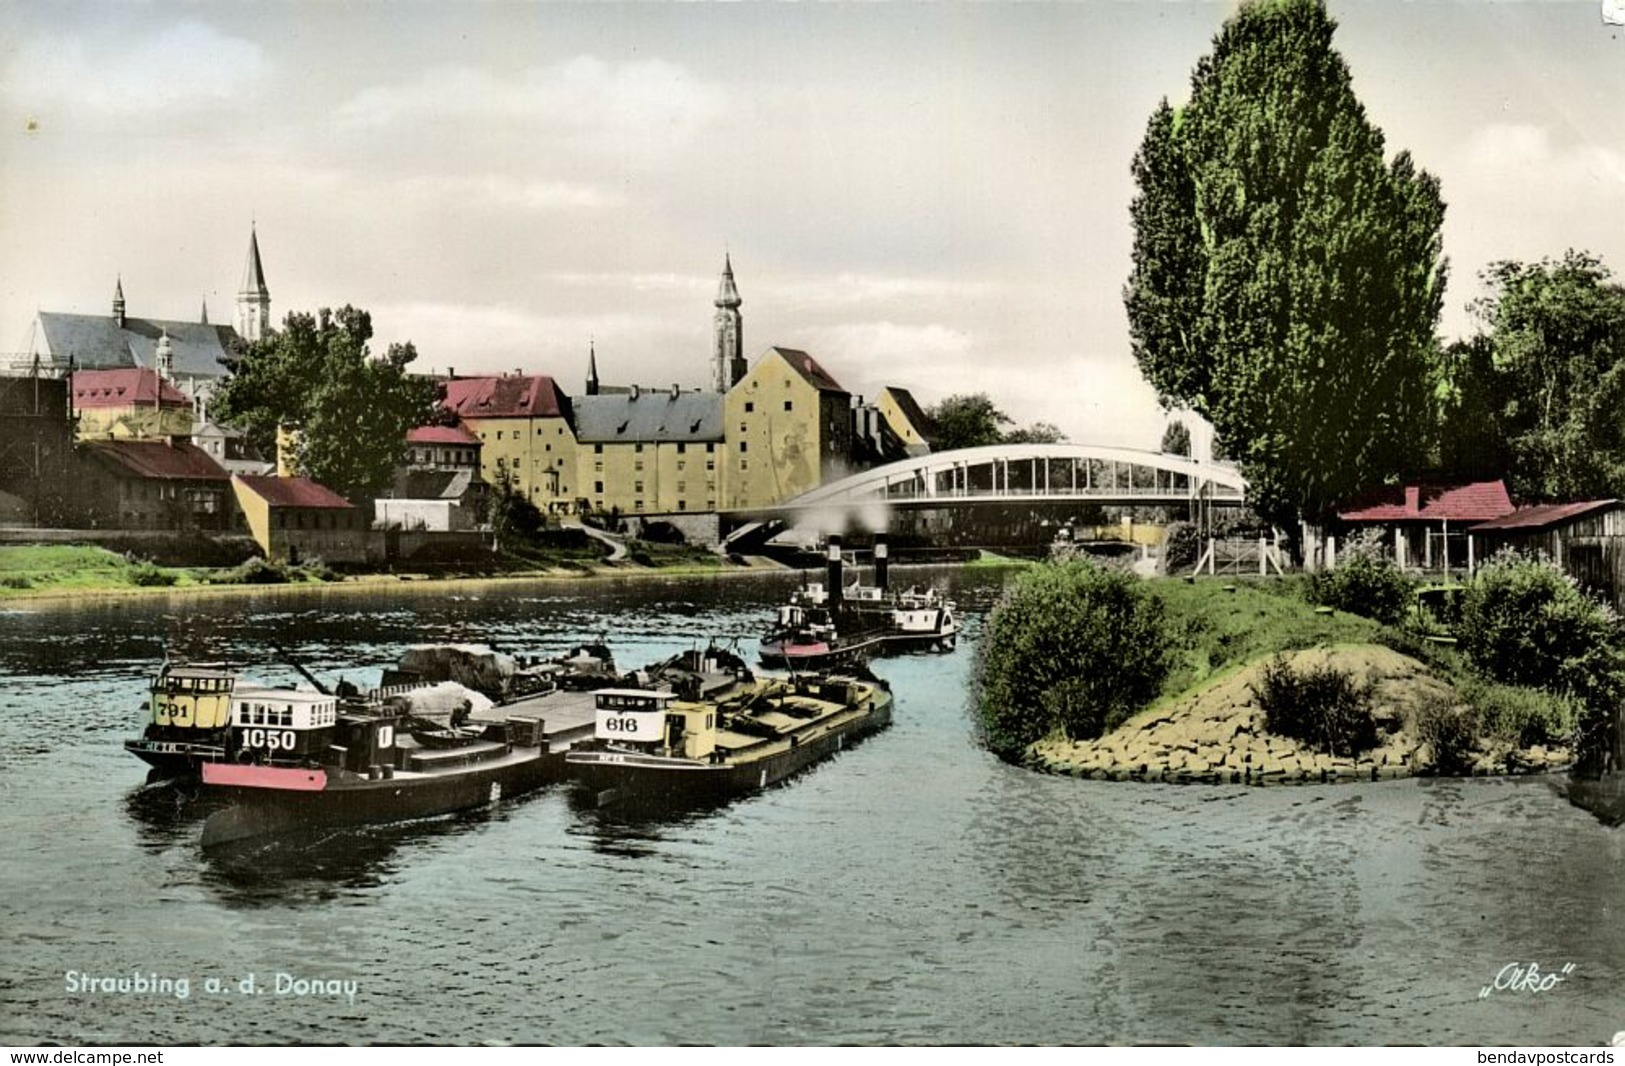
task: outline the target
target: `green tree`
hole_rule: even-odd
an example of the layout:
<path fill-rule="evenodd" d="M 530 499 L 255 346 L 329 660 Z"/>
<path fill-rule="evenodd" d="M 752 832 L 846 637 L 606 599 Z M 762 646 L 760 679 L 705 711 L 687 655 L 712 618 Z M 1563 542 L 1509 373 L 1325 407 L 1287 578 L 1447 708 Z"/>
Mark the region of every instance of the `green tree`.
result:
<path fill-rule="evenodd" d="M 1134 352 L 1144 374 L 1165 399 L 1191 408 L 1208 419 L 1249 477 L 1256 507 L 1275 521 L 1323 518 L 1354 491 L 1419 465 L 1432 407 L 1431 352 L 1446 276 L 1440 241 L 1444 208 L 1436 181 L 1403 153 L 1386 163 L 1382 134 L 1365 117 L 1343 60 L 1331 45 L 1335 24 L 1318 0 L 1275 0 L 1247 4 L 1227 23 L 1193 73 L 1190 103 L 1176 111 L 1165 101 L 1154 111 L 1132 169 L 1139 190 L 1130 211 L 1135 231 L 1134 267 L 1125 292 Z"/>
<path fill-rule="evenodd" d="M 519 491 L 510 472 L 505 468 L 499 470 L 496 484 L 492 490 L 489 508 L 490 521 L 496 543 L 502 550 L 510 550 L 522 544 L 534 543 L 547 522 L 538 507 Z"/>
<path fill-rule="evenodd" d="M 1593 255 L 1570 250 L 1560 260 L 1535 263 L 1498 262 L 1481 275 L 1490 292 L 1472 307 L 1486 332 L 1450 348 L 1446 365 L 1441 457 L 1447 470 L 1469 474 L 1506 473 L 1514 494 L 1520 498 L 1571 499 L 1625 496 L 1625 339 L 1625 288 L 1613 281 L 1609 269 Z"/>
<path fill-rule="evenodd" d="M 1003 439 L 1002 426 L 1010 424 L 1012 420 L 994 405 L 986 393 L 951 395 L 926 412 L 936 428 L 936 436 L 932 447 L 938 451 L 984 446 L 1000 443 Z"/>
<path fill-rule="evenodd" d="M 369 313 L 346 305 L 335 312 L 324 308 L 315 314 L 289 313 L 282 328 L 252 345 L 240 356 L 212 402 L 217 418 L 245 429 L 253 442 L 263 449 L 274 449 L 278 425 L 300 429 L 296 466 L 298 471 L 358 502 L 368 500 L 390 483 L 395 466 L 405 456 L 407 431 L 432 419 L 438 390 L 431 380 L 408 375 L 407 368 L 417 355 L 411 343 L 390 345 L 383 358 L 373 358 L 368 348 L 372 327 Z"/>
<path fill-rule="evenodd" d="M 1175 420 L 1169 423 L 1164 432 L 1159 450 L 1164 454 L 1188 457 L 1191 455 L 1191 438 L 1189 430 L 1182 421 Z"/>
<path fill-rule="evenodd" d="M 1057 426 L 1047 422 L 1038 422 L 1029 426 L 1021 427 L 1004 433 L 1001 441 L 1005 443 L 1048 444 L 1064 443 L 1067 437 Z"/>
<path fill-rule="evenodd" d="M 974 683 L 989 746 L 1002 757 L 1014 760 L 1030 744 L 1058 729 L 1073 740 L 1094 737 L 1118 724 L 1155 696 L 1171 662 L 1162 601 L 1147 593 L 1139 579 L 1121 570 L 1108 570 L 1088 561 L 1033 567 L 1012 581 L 989 617 L 983 641 L 978 646 Z"/>

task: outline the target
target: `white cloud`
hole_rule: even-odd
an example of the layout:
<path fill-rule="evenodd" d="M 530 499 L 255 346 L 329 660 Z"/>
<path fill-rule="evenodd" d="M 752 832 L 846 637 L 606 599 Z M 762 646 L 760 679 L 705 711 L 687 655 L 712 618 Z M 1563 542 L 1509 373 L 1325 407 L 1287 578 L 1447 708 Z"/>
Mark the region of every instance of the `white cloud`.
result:
<path fill-rule="evenodd" d="M 516 125 L 530 132 L 540 129 L 604 136 L 624 145 L 650 140 L 665 142 L 682 138 L 716 118 L 723 111 L 723 95 L 679 65 L 656 59 L 612 65 L 592 56 L 581 56 L 549 67 L 534 68 L 514 76 L 500 76 L 487 70 L 458 66 L 434 67 L 413 82 L 368 88 L 339 106 L 335 115 L 341 125 L 358 128 L 445 122 Z"/>
<path fill-rule="evenodd" d="M 621 200 L 619 194 L 585 184 L 560 181 L 526 180 L 498 174 L 464 174 L 456 175 L 414 177 L 395 183 L 392 191 L 425 206 L 445 205 L 451 201 L 459 208 L 476 207 L 541 211 L 575 208 L 598 208 L 617 205 Z"/>
<path fill-rule="evenodd" d="M 1625 185 L 1625 151 L 1598 142 L 1556 146 L 1546 127 L 1523 124 L 1493 124 L 1477 130 L 1467 143 L 1466 162 L 1474 171 L 1488 172 L 1489 176 L 1502 175 L 1519 190 L 1548 187 L 1553 183 L 1569 186 L 1600 185 Z"/>
<path fill-rule="evenodd" d="M 229 36 L 202 22 L 187 20 L 142 35 L 93 37 L 44 35 L 20 47 L 7 74 L 0 78 L 0 92 L 24 109 L 43 109 L 49 104 L 64 104 L 112 114 L 197 109 L 235 99 L 265 75 L 267 65 L 260 47 L 251 41 Z"/>

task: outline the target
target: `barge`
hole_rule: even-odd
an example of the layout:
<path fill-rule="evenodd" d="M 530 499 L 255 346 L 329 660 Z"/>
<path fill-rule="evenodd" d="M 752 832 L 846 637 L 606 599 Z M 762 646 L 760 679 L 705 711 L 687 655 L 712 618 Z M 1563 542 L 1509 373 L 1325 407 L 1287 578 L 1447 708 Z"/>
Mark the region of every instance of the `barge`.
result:
<path fill-rule="evenodd" d="M 671 689 L 642 688 L 604 689 L 596 693 L 594 741 L 573 746 L 564 756 L 572 776 L 597 806 L 617 805 L 666 807 L 719 802 L 771 786 L 890 724 L 894 699 L 884 682 L 869 678 L 831 676 L 757 679 L 745 671 L 721 682 L 680 684 Z"/>

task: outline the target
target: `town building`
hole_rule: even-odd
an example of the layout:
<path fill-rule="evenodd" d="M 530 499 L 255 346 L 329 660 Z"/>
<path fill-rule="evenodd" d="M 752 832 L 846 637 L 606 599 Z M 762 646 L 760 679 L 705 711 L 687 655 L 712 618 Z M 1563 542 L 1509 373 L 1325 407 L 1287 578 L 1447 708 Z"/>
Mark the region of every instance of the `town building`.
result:
<path fill-rule="evenodd" d="M 877 396 L 874 405 L 886 423 L 899 439 L 909 458 L 930 453 L 936 429 L 909 390 L 895 386 L 886 386 Z"/>
<path fill-rule="evenodd" d="M 724 397 L 712 392 L 644 389 L 634 386 L 628 392 L 577 397 L 573 405 L 579 472 L 576 479 L 591 510 L 628 515 L 716 512 L 720 497 Z"/>
<path fill-rule="evenodd" d="M 794 497 L 852 472 L 854 427 L 850 396 L 808 352 L 775 346 L 768 349 L 726 395 L 724 403 L 725 458 L 722 477 L 724 509 L 737 510 L 768 506 Z"/>
<path fill-rule="evenodd" d="M 107 370 L 76 370 L 70 378 L 74 407 L 78 416 L 76 433 L 79 439 L 165 439 L 171 437 L 189 437 L 194 429 L 193 401 L 154 369 L 133 367 Z M 167 333 L 159 341 L 160 352 L 168 343 Z"/>
<path fill-rule="evenodd" d="M 417 427 L 408 432 L 406 461 L 397 471 L 387 496 L 374 501 L 374 523 L 379 527 L 440 532 L 474 531 L 482 521 L 486 505 L 487 486 L 480 475 L 481 440 L 461 424 Z"/>
<path fill-rule="evenodd" d="M 91 528 L 106 529 L 226 532 L 234 528 L 230 476 L 203 451 L 189 442 L 177 440 L 87 440 L 78 445 L 75 483 L 80 511 Z"/>
<path fill-rule="evenodd" d="M 0 522 L 33 525 L 66 525 L 72 518 L 73 420 L 69 382 L 64 375 L 54 375 L 37 364 L 26 373 L 0 375 Z"/>
<path fill-rule="evenodd" d="M 192 442 L 203 450 L 229 473 L 272 474 L 275 470 L 275 462 L 264 457 L 249 442 L 245 433 L 239 429 L 205 421 L 192 428 Z"/>
<path fill-rule="evenodd" d="M 571 402 L 551 377 L 540 375 L 506 375 L 495 377 L 454 377 L 446 382 L 443 408 L 456 415 L 481 444 L 479 474 L 492 487 L 506 483 L 545 513 L 573 512 L 579 492 L 576 440 L 570 421 Z"/>
<path fill-rule="evenodd" d="M 230 483 L 247 528 L 267 558 L 295 563 L 318 559 L 329 564 L 366 562 L 369 541 L 360 510 L 331 490 L 305 477 L 280 477 L 237 474 L 231 477 Z"/>
<path fill-rule="evenodd" d="M 269 328 L 270 294 L 265 285 L 256 234 L 252 231 L 243 289 L 238 298 L 238 319 L 248 330 L 241 334 L 230 326 L 210 323 L 205 305 L 197 322 L 137 317 L 128 313 L 121 277 L 117 278 L 110 315 L 99 315 L 40 311 L 33 326 L 30 353 L 59 368 L 102 370 L 139 368 L 159 371 L 203 413 L 210 394 L 227 371 L 229 361 L 245 342 L 260 339 Z M 168 353 L 161 352 L 161 341 L 167 338 Z"/>

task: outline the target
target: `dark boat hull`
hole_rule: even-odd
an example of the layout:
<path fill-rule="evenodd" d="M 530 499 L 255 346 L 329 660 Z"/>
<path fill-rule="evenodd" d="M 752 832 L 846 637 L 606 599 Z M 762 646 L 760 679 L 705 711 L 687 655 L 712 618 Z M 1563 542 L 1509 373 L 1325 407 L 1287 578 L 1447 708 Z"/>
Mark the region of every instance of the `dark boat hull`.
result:
<path fill-rule="evenodd" d="M 202 841 L 204 848 L 262 836 L 421 819 L 478 807 L 529 792 L 562 779 L 564 772 L 563 753 L 527 752 L 450 771 L 408 777 L 403 775 L 375 780 L 343 780 L 316 792 L 231 786 L 211 787 L 206 790 L 231 801 L 232 806 L 209 817 L 204 826 Z"/>
<path fill-rule="evenodd" d="M 891 724 L 892 700 L 887 695 L 866 714 L 759 759 L 720 764 L 598 751 L 577 751 L 569 760 L 569 769 L 578 786 L 593 797 L 597 806 L 671 807 L 715 803 L 767 788 Z"/>

